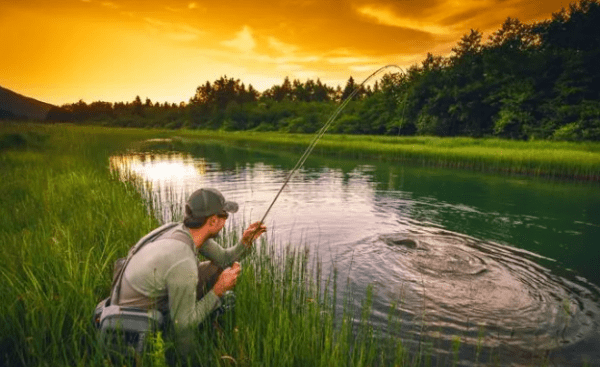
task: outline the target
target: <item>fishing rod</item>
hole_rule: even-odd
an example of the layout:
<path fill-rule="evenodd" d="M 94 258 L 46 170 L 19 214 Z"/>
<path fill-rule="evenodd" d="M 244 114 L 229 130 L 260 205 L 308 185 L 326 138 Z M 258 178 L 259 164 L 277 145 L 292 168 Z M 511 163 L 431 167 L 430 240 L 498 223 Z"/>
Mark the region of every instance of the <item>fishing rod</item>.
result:
<path fill-rule="evenodd" d="M 315 135 L 307 148 L 287 176 L 281 187 L 270 204 L 259 223 L 263 224 L 265 219 L 276 201 L 294 174 L 304 163 L 318 142 L 332 123 L 346 106 L 368 81 L 385 70 L 391 68 L 402 70 L 399 66 L 391 64 L 380 68 L 367 77 L 364 81 L 353 90 L 351 94 L 344 99 L 340 105 L 329 118 L 327 121 Z M 259 230 L 260 226 L 258 226 L 251 238 L 253 238 L 257 231 Z"/>

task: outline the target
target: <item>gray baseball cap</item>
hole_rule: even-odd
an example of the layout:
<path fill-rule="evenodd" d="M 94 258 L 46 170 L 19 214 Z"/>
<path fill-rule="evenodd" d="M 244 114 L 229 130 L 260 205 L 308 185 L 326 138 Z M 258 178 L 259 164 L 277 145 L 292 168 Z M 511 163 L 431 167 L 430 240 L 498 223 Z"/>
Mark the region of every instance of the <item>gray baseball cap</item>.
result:
<path fill-rule="evenodd" d="M 238 211 L 239 207 L 237 203 L 225 200 L 222 194 L 218 190 L 211 188 L 204 188 L 198 190 L 191 194 L 186 203 L 186 214 L 191 214 L 192 217 L 197 218 L 209 217 L 210 216 L 216 214 L 234 213 Z"/>

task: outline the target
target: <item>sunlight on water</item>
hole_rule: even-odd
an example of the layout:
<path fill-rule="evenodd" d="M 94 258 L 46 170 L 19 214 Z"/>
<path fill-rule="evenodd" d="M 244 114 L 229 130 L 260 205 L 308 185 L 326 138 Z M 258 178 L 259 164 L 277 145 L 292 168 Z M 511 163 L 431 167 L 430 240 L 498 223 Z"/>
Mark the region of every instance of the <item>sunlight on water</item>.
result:
<path fill-rule="evenodd" d="M 380 225 L 383 213 L 372 206 L 373 184 L 364 178 L 360 170 L 349 175 L 343 175 L 340 171 L 324 169 L 320 172 L 300 171 L 290 182 L 273 208 L 266 221 L 270 228 L 277 230 L 271 233 L 274 239 L 288 243 L 325 243 L 331 245 L 344 240 L 344 235 L 355 236 L 365 232 L 357 224 L 371 226 L 371 230 Z M 287 173 L 265 164 L 257 164 L 238 167 L 234 170 L 222 170 L 219 164 L 192 157 L 188 154 L 175 153 L 171 154 L 140 153 L 112 157 L 110 163 L 112 169 L 120 172 L 125 179 L 137 178 L 146 182 L 153 193 L 165 206 L 174 201 L 181 205 L 192 192 L 203 187 L 214 187 L 221 191 L 228 200 L 237 202 L 240 206 L 240 211 L 234 216 L 237 221 L 246 223 L 260 218 L 279 189 Z M 163 221 L 170 221 L 170 214 L 166 212 Z"/>

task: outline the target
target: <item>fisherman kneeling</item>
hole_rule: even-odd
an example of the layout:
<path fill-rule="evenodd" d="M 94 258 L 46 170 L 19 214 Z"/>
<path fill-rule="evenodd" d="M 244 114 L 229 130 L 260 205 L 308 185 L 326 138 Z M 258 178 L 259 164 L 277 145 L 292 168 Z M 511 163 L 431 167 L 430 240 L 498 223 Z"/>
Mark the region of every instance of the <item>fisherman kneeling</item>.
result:
<path fill-rule="evenodd" d="M 266 231 L 266 227 L 259 222 L 253 223 L 244 231 L 241 242 L 233 247 L 224 249 L 212 239 L 220 233 L 226 222 L 229 213 L 235 213 L 238 209 L 238 204 L 227 201 L 217 189 L 201 189 L 194 192 L 186 201 L 184 223 L 173 223 L 165 225 L 146 236 L 132 248 L 121 273 L 115 280 L 109 303 L 120 306 L 121 310 L 130 307 L 146 310 L 158 310 L 169 319 L 170 328 L 174 333 L 177 349 L 184 356 L 191 351 L 195 332 L 208 315 L 221 306 L 221 297 L 234 287 L 241 269 L 238 261 L 248 253 L 252 246 L 253 241 Z M 210 261 L 199 262 L 197 253 L 199 253 Z"/>

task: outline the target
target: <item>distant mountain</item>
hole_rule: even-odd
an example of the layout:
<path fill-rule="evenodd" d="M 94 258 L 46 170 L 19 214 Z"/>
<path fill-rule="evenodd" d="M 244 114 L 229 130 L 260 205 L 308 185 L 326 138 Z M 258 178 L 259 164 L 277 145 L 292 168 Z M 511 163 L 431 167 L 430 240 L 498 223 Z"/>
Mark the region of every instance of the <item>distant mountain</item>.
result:
<path fill-rule="evenodd" d="M 30 119 L 43 121 L 45 120 L 49 110 L 55 106 L 19 94 L 0 86 L 0 119 Z"/>

